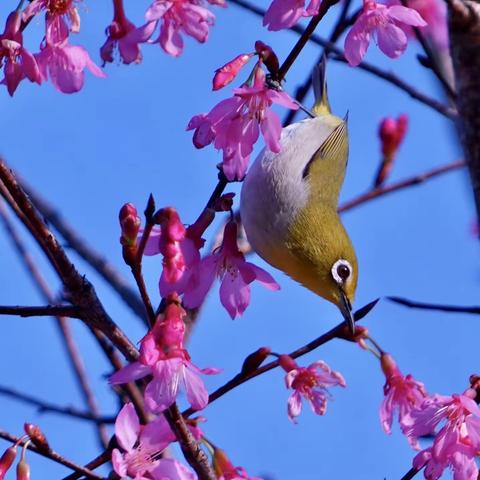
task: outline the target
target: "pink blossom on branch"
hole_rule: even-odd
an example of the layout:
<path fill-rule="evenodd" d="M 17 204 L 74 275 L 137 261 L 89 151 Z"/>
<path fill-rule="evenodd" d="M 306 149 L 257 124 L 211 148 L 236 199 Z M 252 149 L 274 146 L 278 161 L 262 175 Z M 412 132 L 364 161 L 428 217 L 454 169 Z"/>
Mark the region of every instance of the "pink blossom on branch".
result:
<path fill-rule="evenodd" d="M 193 143 L 198 148 L 202 148 L 212 143 L 218 149 L 223 151 L 222 169 L 228 180 L 242 179 L 246 172 L 251 153 L 261 130 L 267 146 L 273 152 L 281 151 L 280 136 L 282 127 L 280 120 L 276 114 L 269 109 L 275 103 L 294 110 L 298 109 L 298 105 L 293 101 L 287 93 L 274 90 L 267 86 L 264 71 L 257 65 L 252 86 L 245 85 L 240 88 L 234 89 L 234 97 L 224 100 L 218 104 L 207 114 L 196 115 L 189 122 L 187 130 L 194 130 Z"/>
<path fill-rule="evenodd" d="M 160 23 L 160 32 L 159 37 L 152 43 L 159 43 L 165 52 L 176 57 L 182 54 L 184 44 L 181 33 L 186 34 L 196 39 L 198 42 L 203 43 L 208 39 L 209 29 L 214 23 L 215 15 L 206 8 L 204 0 L 155 0 L 147 10 L 145 16 L 147 22 L 153 22 L 154 28 Z M 225 6 L 225 0 L 209 0 L 210 4 Z"/>
<path fill-rule="evenodd" d="M 220 301 L 230 315 L 232 319 L 243 314 L 250 302 L 250 283 L 256 280 L 270 290 L 279 290 L 279 286 L 270 274 L 250 262 L 246 262 L 243 254 L 239 250 L 237 244 L 237 225 L 236 221 L 230 221 L 225 228 L 223 242 L 220 248 L 215 252 L 202 259 L 192 276 L 185 290 L 183 301 L 188 308 L 196 308 L 202 304 L 216 277 L 221 280 L 220 293 Z"/>
<path fill-rule="evenodd" d="M 113 53 L 115 48 L 118 48 L 119 54 L 124 64 L 136 63 L 140 63 L 142 59 L 142 55 L 138 44 L 147 42 L 153 33 L 155 28 L 154 22 L 150 22 L 138 28 L 131 22 L 127 18 L 124 11 L 123 0 L 114 0 L 114 17 L 112 23 L 106 28 L 107 40 L 100 50 L 100 54 L 104 64 L 113 62 Z"/>
<path fill-rule="evenodd" d="M 427 434 L 431 434 L 440 423 L 444 422 L 442 428 L 435 434 L 433 445 L 419 453 L 414 459 L 413 466 L 418 469 L 425 467 L 424 475 L 427 480 L 438 480 L 446 468 L 451 468 L 455 480 L 474 480 L 478 479 L 479 471 L 475 459 L 480 449 L 480 409 L 474 400 L 476 393 L 474 389 L 469 389 L 461 395 L 443 396 L 437 395 L 425 399 L 419 409 L 412 412 L 412 424 L 406 434 L 413 437 L 419 437 Z"/>
<path fill-rule="evenodd" d="M 122 450 L 115 448 L 112 452 L 112 462 L 114 470 L 121 478 L 131 477 L 138 480 L 152 478 L 160 480 L 166 478 L 173 480 L 192 480 L 196 477 L 189 470 L 174 459 L 155 459 L 170 444 L 176 440 L 175 436 L 163 415 L 144 426 L 140 423 L 133 404 L 127 403 L 120 411 L 115 422 L 115 435 Z M 165 472 L 173 472 L 168 477 Z"/>
<path fill-rule="evenodd" d="M 289 28 L 296 24 L 301 17 L 310 17 L 318 14 L 321 0 L 310 0 L 307 7 L 305 0 L 273 0 L 266 13 L 263 20 L 263 25 L 267 26 L 268 30 L 274 31 Z"/>
<path fill-rule="evenodd" d="M 19 84 L 24 78 L 28 78 L 32 82 L 39 84 L 41 83 L 41 75 L 36 61 L 33 55 L 23 47 L 23 36 L 20 30 L 21 20 L 21 14 L 17 10 L 8 15 L 4 32 L 0 36 L 0 65 L 4 65 L 4 78 L 1 83 L 6 85 L 9 94 L 13 96 Z"/>
<path fill-rule="evenodd" d="M 403 54 L 407 46 L 407 36 L 404 30 L 405 26 L 409 26 L 422 27 L 428 25 L 416 10 L 400 5 L 389 6 L 370 0 L 364 0 L 364 4 L 362 12 L 348 33 L 345 39 L 345 56 L 350 65 L 357 66 L 362 60 L 365 55 L 370 43 L 372 36 L 375 38 L 381 51 L 391 58 L 396 58 Z"/>
<path fill-rule="evenodd" d="M 183 385 L 186 392 L 187 399 L 192 407 L 197 410 L 203 409 L 208 403 L 208 393 L 199 374 L 216 374 L 220 370 L 211 368 L 200 369 L 191 362 L 188 352 L 184 349 L 183 342 L 185 330 L 184 320 L 185 312 L 179 303 L 179 298 L 173 295 L 167 299 L 167 304 L 163 317 L 158 317 L 154 326 L 141 341 L 139 360 L 128 365 L 111 376 L 109 380 L 111 384 L 121 384 L 130 382 L 149 375 L 153 375 L 153 379 L 148 384 L 145 391 L 145 404 L 152 413 L 161 413 L 176 401 L 180 385 Z"/>
<path fill-rule="evenodd" d="M 253 53 L 249 54 L 241 54 L 236 57 L 232 60 L 215 71 L 215 74 L 213 80 L 213 91 L 220 89 L 224 87 L 233 81 L 239 72 L 242 67 L 245 66 L 254 54 Z"/>
<path fill-rule="evenodd" d="M 318 415 L 323 415 L 326 413 L 327 401 L 329 393 L 327 388 L 334 386 L 340 386 L 345 387 L 346 383 L 342 375 L 338 372 L 333 371 L 324 361 L 318 361 L 313 363 L 307 367 L 299 367 L 293 359 L 287 355 L 281 355 L 279 359 L 280 365 L 287 373 L 285 380 L 286 387 L 294 390 L 288 401 L 288 416 L 293 421 L 301 413 L 302 407 L 302 397 L 308 401 L 314 413 Z"/>
<path fill-rule="evenodd" d="M 418 448 L 418 444 L 417 439 L 407 434 L 412 424 L 412 411 L 418 409 L 427 395 L 426 391 L 423 384 L 415 380 L 411 375 L 403 376 L 390 354 L 383 353 L 381 357 L 381 366 L 386 378 L 386 382 L 384 386 L 384 398 L 380 407 L 380 418 L 383 430 L 390 435 L 394 413 L 398 412 L 398 420 L 403 433 L 406 434 L 410 443 L 414 448 Z"/>

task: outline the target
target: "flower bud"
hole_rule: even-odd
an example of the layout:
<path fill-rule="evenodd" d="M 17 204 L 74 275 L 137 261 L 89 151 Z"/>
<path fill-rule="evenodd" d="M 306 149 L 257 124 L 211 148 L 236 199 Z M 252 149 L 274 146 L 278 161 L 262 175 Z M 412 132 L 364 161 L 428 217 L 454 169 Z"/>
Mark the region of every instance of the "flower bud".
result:
<path fill-rule="evenodd" d="M 119 214 L 119 218 L 121 229 L 121 237 L 120 241 L 122 245 L 134 245 L 136 242 L 141 223 L 140 217 L 138 215 L 136 207 L 131 203 L 126 203 L 121 209 Z"/>
<path fill-rule="evenodd" d="M 218 90 L 224 87 L 233 81 L 239 72 L 242 67 L 248 62 L 253 55 L 253 53 L 248 54 L 241 54 L 215 71 L 216 72 L 213 79 L 213 91 Z"/>
<path fill-rule="evenodd" d="M 19 480 L 30 480 L 30 468 L 28 464 L 26 462 L 24 458 L 23 457 L 17 465 L 16 472 L 16 479 Z"/>
<path fill-rule="evenodd" d="M 384 183 L 390 174 L 393 167 L 393 161 L 396 153 L 406 133 L 408 122 L 408 117 L 402 113 L 397 120 L 390 117 L 384 118 L 380 124 L 379 129 L 379 135 L 381 142 L 381 147 L 383 158 L 374 182 L 374 186 L 378 187 Z"/>
<path fill-rule="evenodd" d="M 12 465 L 16 457 L 17 450 L 17 446 L 13 445 L 5 450 L 4 454 L 0 458 L 0 480 L 3 480 L 7 472 Z"/>
<path fill-rule="evenodd" d="M 43 451 L 49 451 L 50 447 L 46 438 L 44 434 L 38 426 L 31 423 L 24 423 L 24 430 L 30 438 L 33 444 L 38 448 Z"/>
<path fill-rule="evenodd" d="M 245 375 L 252 372 L 258 368 L 268 356 L 272 350 L 268 347 L 262 347 L 257 350 L 246 357 L 243 363 L 241 370 L 241 374 Z"/>
<path fill-rule="evenodd" d="M 280 365 L 287 373 L 292 370 L 299 368 L 294 359 L 292 359 L 289 355 L 283 354 L 285 355 L 280 355 L 279 360 Z"/>

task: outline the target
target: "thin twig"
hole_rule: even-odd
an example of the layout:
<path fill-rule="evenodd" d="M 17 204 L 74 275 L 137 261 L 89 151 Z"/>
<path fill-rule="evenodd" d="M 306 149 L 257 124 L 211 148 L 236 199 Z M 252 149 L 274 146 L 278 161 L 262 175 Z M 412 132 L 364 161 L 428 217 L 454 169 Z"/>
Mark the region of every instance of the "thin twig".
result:
<path fill-rule="evenodd" d="M 87 244 L 86 240 L 81 238 L 75 230 L 67 222 L 55 208 L 34 190 L 23 182 L 23 187 L 29 196 L 32 202 L 47 222 L 52 225 L 55 229 L 64 239 L 67 247 L 73 250 L 98 273 L 136 315 L 145 322 L 145 318 L 143 305 L 135 289 L 130 286 L 126 280 L 106 259 Z"/>
<path fill-rule="evenodd" d="M 410 480 L 415 477 L 416 474 L 419 473 L 420 470 L 417 469 L 413 467 L 400 479 L 403 480 Z"/>
<path fill-rule="evenodd" d="M 96 474 L 87 468 L 77 464 L 66 458 L 62 456 L 58 453 L 52 450 L 47 451 L 41 450 L 36 447 L 30 442 L 29 442 L 26 448 L 44 457 L 52 460 L 57 463 L 61 464 L 72 470 L 81 474 L 90 479 L 97 480 L 103 480 L 103 477 Z M 4 431 L 0 431 L 0 438 L 23 446 L 28 439 L 23 440 L 9 433 Z"/>
<path fill-rule="evenodd" d="M 56 405 L 40 399 L 28 394 L 20 392 L 5 386 L 0 386 L 0 395 L 9 397 L 22 402 L 36 407 L 40 413 L 46 413 L 51 412 L 63 415 L 93 422 L 97 424 L 112 424 L 115 420 L 115 416 L 99 416 L 90 412 L 81 411 L 73 407 Z"/>
<path fill-rule="evenodd" d="M 367 62 L 363 61 L 356 68 L 366 71 L 390 83 L 409 94 L 413 98 L 435 110 L 450 119 L 455 119 L 457 115 L 455 109 L 451 108 L 432 98 L 424 94 L 409 84 L 393 73 L 383 70 Z M 310 37 L 310 41 L 327 49 L 334 54 L 331 58 L 336 61 L 348 63 L 344 55 L 344 51 L 332 43 L 315 34 Z M 231 2 L 257 15 L 264 16 L 265 10 L 258 7 L 245 0 L 231 0 Z M 301 35 L 305 30 L 297 24 L 289 29 Z"/>
<path fill-rule="evenodd" d="M 88 463 L 83 467 L 92 470 L 97 468 L 110 461 L 111 459 L 111 448 L 109 448 L 103 452 Z M 82 475 L 76 472 L 63 478 L 62 480 L 75 480 L 79 479 Z"/>
<path fill-rule="evenodd" d="M 0 315 L 10 315 L 23 317 L 42 316 L 60 316 L 74 318 L 81 318 L 81 311 L 78 307 L 66 305 L 49 305 L 45 306 L 0 306 Z"/>
<path fill-rule="evenodd" d="M 209 395 L 209 405 L 230 391 L 242 384 L 279 366 L 279 360 L 275 360 L 264 365 L 250 372 L 241 372 Z M 335 338 L 348 338 L 348 333 L 346 333 L 346 326 L 344 321 L 327 332 L 305 345 L 288 354 L 291 357 L 295 359 L 312 351 Z M 375 305 L 379 300 L 375 300 L 357 311 L 354 316 L 356 322 L 363 318 Z M 183 412 L 183 416 L 187 417 L 196 412 L 190 408 Z"/>
<path fill-rule="evenodd" d="M 11 197 L 5 196 L 6 201 L 13 206 L 12 198 L 16 207 L 23 213 L 21 219 L 47 257 L 63 284 L 70 298 L 71 303 L 82 308 L 86 315 L 81 320 L 93 328 L 99 328 L 124 355 L 128 360 L 133 361 L 138 358 L 138 351 L 135 346 L 107 313 L 97 296 L 93 285 L 83 276 L 78 272 L 53 234 L 47 227 L 38 214 L 34 206 L 17 181 L 13 173 L 7 166 L 4 160 L 0 160 L 0 180 Z"/>
<path fill-rule="evenodd" d="M 455 313 L 480 314 L 480 306 L 461 306 L 445 305 L 428 303 L 422 302 L 418 302 L 403 298 L 394 296 L 387 296 L 386 299 L 410 308 L 419 309 L 439 311 Z"/>
<path fill-rule="evenodd" d="M 430 179 L 448 172 L 459 169 L 465 166 L 465 161 L 461 160 L 458 160 L 431 170 L 388 185 L 372 189 L 352 199 L 345 202 L 339 206 L 338 211 L 340 213 L 347 211 L 364 204 L 370 201 L 402 189 L 420 184 Z"/>
<path fill-rule="evenodd" d="M 82 396 L 93 417 L 100 417 L 98 408 L 94 393 L 90 386 L 83 362 L 79 351 L 74 341 L 70 326 L 67 318 L 58 313 L 54 316 L 59 331 L 64 342 L 64 346 Z M 45 279 L 38 268 L 34 259 L 28 252 L 13 223 L 10 219 L 4 206 L 3 201 L 0 201 L 0 218 L 21 260 L 28 271 L 38 290 L 46 301 L 53 303 L 55 299 Z M 108 440 L 108 432 L 103 424 L 100 421 L 96 426 L 99 440 L 102 446 L 105 446 Z M 18 207 L 10 197 L 11 204 L 16 208 Z M 3 189 L 1 194 L 5 196 Z"/>

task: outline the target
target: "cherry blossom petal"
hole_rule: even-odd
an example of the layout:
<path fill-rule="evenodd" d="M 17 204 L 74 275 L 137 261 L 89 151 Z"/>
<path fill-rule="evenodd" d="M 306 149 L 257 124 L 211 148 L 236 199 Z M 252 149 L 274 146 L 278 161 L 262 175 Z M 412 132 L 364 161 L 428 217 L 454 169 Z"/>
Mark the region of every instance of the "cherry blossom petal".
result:
<path fill-rule="evenodd" d="M 290 420 L 294 421 L 295 417 L 299 416 L 301 412 L 302 408 L 302 403 L 301 396 L 299 392 L 295 391 L 296 392 L 292 393 L 288 400 L 288 415 L 290 419 Z"/>
<path fill-rule="evenodd" d="M 127 476 L 127 472 L 128 464 L 125 462 L 123 454 L 117 449 L 113 449 L 111 457 L 111 459 L 114 471 L 122 478 L 126 477 Z"/>
<path fill-rule="evenodd" d="M 182 360 L 179 358 L 158 361 L 154 370 L 154 379 L 147 385 L 145 392 L 145 404 L 148 410 L 154 413 L 160 413 L 173 404 L 176 399 L 178 393 L 180 376 L 180 370 L 182 367 Z"/>
<path fill-rule="evenodd" d="M 140 430 L 140 425 L 138 416 L 132 403 L 127 403 L 120 411 L 115 422 L 115 435 L 120 446 L 128 452 L 132 450 L 138 438 Z"/>
<path fill-rule="evenodd" d="M 365 29 L 366 26 L 364 22 L 361 22 L 361 17 L 349 31 L 345 39 L 344 49 L 345 51 L 345 56 L 348 62 L 352 66 L 356 66 L 361 63 L 368 49 L 371 37 L 371 32 Z"/>
<path fill-rule="evenodd" d="M 147 366 L 143 365 L 139 362 L 132 362 L 110 376 L 109 383 L 113 385 L 118 384 L 122 384 L 131 382 L 141 378 L 151 373 L 151 368 Z"/>
<path fill-rule="evenodd" d="M 158 466 L 153 470 L 149 472 L 153 476 L 154 480 L 194 480 L 198 477 L 186 467 L 174 459 L 160 459 Z"/>
<path fill-rule="evenodd" d="M 427 25 L 425 21 L 418 12 L 414 9 L 399 5 L 396 5 L 389 7 L 388 12 L 389 17 L 394 19 L 405 24 L 418 27 L 423 27 Z"/>
<path fill-rule="evenodd" d="M 381 51 L 391 58 L 397 58 L 404 52 L 407 46 L 407 37 L 404 31 L 399 27 L 392 23 L 388 23 L 384 26 L 377 29 L 377 33 L 378 45 Z"/>
<path fill-rule="evenodd" d="M 188 364 L 183 367 L 183 379 L 185 386 L 186 395 L 189 402 L 193 409 L 200 410 L 206 407 L 208 403 L 208 398 L 209 396 L 203 381 L 197 373 L 190 369 Z"/>

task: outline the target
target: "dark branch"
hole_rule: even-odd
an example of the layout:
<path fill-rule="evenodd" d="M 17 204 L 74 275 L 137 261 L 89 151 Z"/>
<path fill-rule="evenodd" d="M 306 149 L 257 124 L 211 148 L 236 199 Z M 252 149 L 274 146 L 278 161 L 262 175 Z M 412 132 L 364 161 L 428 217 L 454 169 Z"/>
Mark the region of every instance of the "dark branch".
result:
<path fill-rule="evenodd" d="M 63 407 L 37 398 L 28 394 L 20 392 L 5 386 L 0 386 L 0 395 L 6 396 L 27 404 L 36 407 L 40 413 L 49 413 L 49 412 L 76 418 L 93 422 L 97 424 L 112 424 L 115 420 L 115 416 L 108 416 L 102 417 L 90 412 L 84 412 L 72 407 Z"/>
<path fill-rule="evenodd" d="M 11 315 L 24 317 L 41 316 L 60 316 L 74 318 L 81 318 L 82 312 L 78 307 L 66 305 L 49 305 L 45 306 L 0 306 L 0 315 Z"/>
<path fill-rule="evenodd" d="M 388 296 L 387 299 L 395 303 L 397 303 L 410 308 L 419 309 L 439 311 L 455 313 L 480 314 L 480 306 L 460 306 L 446 305 L 426 303 L 422 302 L 418 302 L 403 298 L 399 297 L 392 296 Z"/>
<path fill-rule="evenodd" d="M 57 463 L 61 464 L 82 475 L 89 479 L 98 480 L 103 480 L 103 477 L 96 474 L 89 469 L 75 463 L 52 450 L 46 451 L 40 450 L 31 443 L 29 443 L 26 448 L 44 457 L 52 460 Z M 0 438 L 2 438 L 13 443 L 16 443 L 23 446 L 27 440 L 21 440 L 17 437 L 9 433 L 4 431 L 0 431 Z"/>

